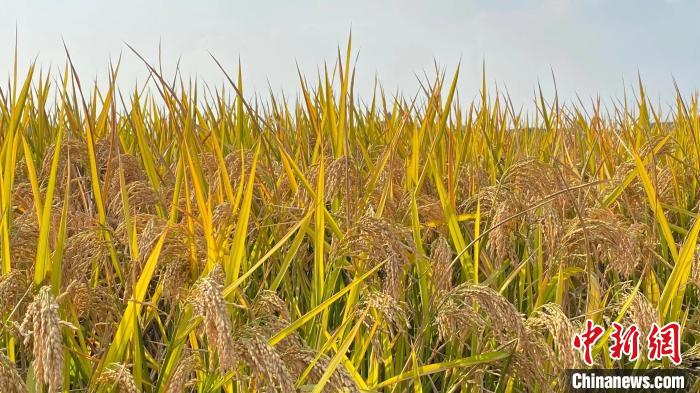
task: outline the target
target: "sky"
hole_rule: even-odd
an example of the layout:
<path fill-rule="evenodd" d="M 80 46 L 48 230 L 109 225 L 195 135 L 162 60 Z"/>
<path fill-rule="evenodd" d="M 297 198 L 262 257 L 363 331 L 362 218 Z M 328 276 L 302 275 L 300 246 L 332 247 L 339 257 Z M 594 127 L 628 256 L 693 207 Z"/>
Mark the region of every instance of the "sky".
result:
<path fill-rule="evenodd" d="M 507 91 L 516 106 L 525 107 L 532 103 L 538 83 L 549 97 L 553 96 L 553 73 L 559 95 L 564 100 L 589 99 L 599 96 L 604 100 L 619 99 L 632 92 L 639 72 L 650 97 L 661 105 L 674 104 L 674 78 L 685 95 L 700 90 L 700 31 L 697 27 L 700 0 L 536 0 L 390 1 L 366 0 L 344 1 L 159 1 L 0 1 L 0 81 L 11 74 L 16 27 L 18 34 L 20 68 L 25 69 L 34 58 L 44 70 L 65 65 L 64 39 L 81 79 L 106 81 L 109 62 L 122 57 L 119 80 L 122 89 L 144 81 L 148 71 L 124 43 L 130 44 L 150 61 L 157 62 L 160 44 L 164 71 L 171 77 L 179 60 L 182 74 L 219 87 L 224 76 L 208 54 L 212 53 L 233 73 L 240 57 L 247 95 L 268 93 L 268 87 L 292 97 L 299 93 L 298 65 L 302 73 L 313 80 L 325 62 L 334 63 L 339 46 L 344 49 L 350 30 L 353 36 L 353 50 L 356 57 L 356 94 L 366 100 L 370 97 L 376 76 L 388 94 L 399 92 L 411 96 L 419 91 L 418 76 L 434 74 L 436 62 L 450 77 L 461 60 L 459 88 L 460 100 L 470 101 L 479 95 L 484 63 L 489 87 Z"/>

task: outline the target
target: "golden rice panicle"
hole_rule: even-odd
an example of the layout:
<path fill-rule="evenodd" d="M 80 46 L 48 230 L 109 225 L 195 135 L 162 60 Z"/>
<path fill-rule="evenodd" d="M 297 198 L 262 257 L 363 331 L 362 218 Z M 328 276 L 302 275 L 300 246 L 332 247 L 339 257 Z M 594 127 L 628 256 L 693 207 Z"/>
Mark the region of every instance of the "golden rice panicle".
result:
<path fill-rule="evenodd" d="M 488 235 L 487 250 L 494 257 L 497 264 L 508 261 L 512 264 L 519 262 L 516 249 L 518 243 L 516 234 L 522 225 L 529 226 L 540 221 L 545 227 L 548 253 L 552 252 L 562 220 L 577 202 L 591 196 L 573 191 L 561 195 L 546 202 L 538 210 L 526 211 L 531 207 L 544 201 L 553 193 L 581 183 L 578 174 L 569 167 L 561 164 L 556 166 L 531 159 L 526 159 L 515 163 L 506 170 L 497 185 L 486 187 L 477 194 L 476 198 L 472 197 L 466 205 L 475 208 L 475 200 L 482 201 L 482 209 L 486 211 L 493 228 Z"/>
<path fill-rule="evenodd" d="M 405 260 L 395 255 L 391 255 L 387 260 L 382 270 L 383 278 L 383 286 L 382 288 L 385 293 L 398 301 L 404 297 L 404 282 L 403 278 L 406 267 Z"/>
<path fill-rule="evenodd" d="M 144 227 L 138 238 L 139 259 L 130 266 L 129 280 L 133 282 L 140 276 L 143 267 L 163 233 L 167 230 L 167 234 L 159 255 L 158 268 L 164 287 L 164 295 L 167 300 L 172 301 L 180 298 L 182 285 L 190 282 L 190 262 L 189 258 L 191 254 L 190 242 L 192 238 L 183 224 L 170 225 L 166 220 L 156 216 L 139 214 L 135 215 Z M 205 257 L 198 252 L 204 249 L 195 242 L 196 258 Z"/>
<path fill-rule="evenodd" d="M 30 210 L 14 218 L 12 235 L 10 239 L 10 243 L 12 267 L 19 270 L 33 271 L 36 256 L 39 234 L 39 229 L 35 210 Z"/>
<path fill-rule="evenodd" d="M 155 213 L 155 207 L 160 203 L 160 198 L 147 181 L 143 180 L 138 180 L 125 185 L 126 196 L 130 209 L 130 214 L 132 215 L 147 213 Z M 108 212 L 111 216 L 116 218 L 118 222 L 124 222 L 124 210 L 123 199 L 120 188 L 116 188 L 115 190 L 111 190 L 112 195 L 108 202 L 107 207 Z"/>
<path fill-rule="evenodd" d="M 382 333 L 390 338 L 394 338 L 406 333 L 410 328 L 410 317 L 407 304 L 382 291 L 372 291 L 363 298 L 359 308 L 355 311 L 354 316 L 360 316 L 367 310 L 363 323 L 370 329 L 376 328 L 378 332 Z M 385 359 L 385 347 L 382 343 L 382 334 L 374 334 L 371 339 L 374 356 L 382 363 Z"/>
<path fill-rule="evenodd" d="M 296 391 L 295 387 L 288 369 L 277 350 L 268 344 L 263 335 L 259 333 L 256 327 L 252 325 L 246 325 L 235 332 L 234 351 L 237 363 L 242 363 L 249 367 L 251 372 L 251 383 L 260 385 L 277 392 L 286 393 L 292 393 Z"/>
<path fill-rule="evenodd" d="M 515 336 L 520 341 L 525 341 L 526 332 L 522 316 L 518 311 L 513 304 L 508 301 L 505 297 L 493 289 L 487 286 L 465 283 L 455 287 L 453 295 L 459 298 L 466 304 L 474 303 L 479 306 L 479 312 L 488 317 L 491 323 L 489 325 L 497 334 L 500 338 L 507 339 Z"/>
<path fill-rule="evenodd" d="M 217 234 L 222 234 L 229 235 L 232 231 L 236 216 L 234 211 L 234 207 L 228 202 L 223 203 L 219 204 L 213 209 L 212 218 L 212 227 L 216 229 Z"/>
<path fill-rule="evenodd" d="M 200 369 L 200 364 L 197 355 L 190 350 L 187 354 L 181 357 L 175 370 L 169 380 L 164 393 L 181 393 L 186 392 L 186 388 L 196 381 L 196 376 L 193 376 L 195 372 Z"/>
<path fill-rule="evenodd" d="M 660 324 L 661 323 L 657 309 L 645 295 L 634 288 L 632 282 L 621 282 L 616 284 L 609 290 L 612 294 L 612 298 L 603 317 L 609 321 L 616 317 L 620 314 L 624 307 L 627 307 L 621 322 L 624 326 L 636 325 L 642 333 L 643 338 L 651 329 L 652 323 Z"/>
<path fill-rule="evenodd" d="M 473 309 L 473 305 L 456 291 L 442 292 L 436 300 L 436 311 L 433 323 L 437 328 L 439 338 L 441 341 L 458 340 L 464 339 L 470 329 L 485 323 L 481 316 Z"/>
<path fill-rule="evenodd" d="M 268 290 L 262 290 L 258 292 L 251 305 L 251 311 L 256 318 L 273 316 L 287 323 L 290 319 L 290 316 L 286 304 L 275 292 Z"/>
<path fill-rule="evenodd" d="M 281 358 L 285 363 L 291 374 L 294 380 L 298 380 L 301 375 L 317 357 L 317 352 L 309 348 L 304 348 L 296 347 L 288 350 L 281 354 Z M 359 388 L 344 365 L 341 362 L 336 368 L 322 391 L 325 393 L 346 392 L 359 392 Z M 331 359 L 325 355 L 320 355 L 312 367 L 310 372 L 306 380 L 307 383 L 314 384 L 318 382 L 328 367 Z"/>
<path fill-rule="evenodd" d="M 138 236 L 138 246 L 140 258 L 144 259 L 148 257 L 155 247 L 161 235 L 166 229 L 168 225 L 167 221 L 157 216 L 145 214 L 140 214 L 135 216 L 146 222 Z M 167 243 L 171 237 L 169 233 L 166 241 Z M 165 250 L 165 243 L 163 246 Z"/>
<path fill-rule="evenodd" d="M 510 218 L 519 211 L 519 207 L 511 205 L 510 201 L 510 197 L 507 200 L 497 204 L 491 214 L 491 227 L 493 228 L 488 235 L 487 248 L 488 252 L 495 258 L 497 263 L 500 264 L 504 261 L 508 261 L 512 264 L 516 262 L 518 258 L 516 254 L 515 245 L 516 233 L 518 226 L 518 220 Z"/>
<path fill-rule="evenodd" d="M 327 190 L 332 190 L 338 193 L 344 205 L 346 201 L 352 204 L 353 193 L 357 193 L 361 189 L 361 176 L 352 158 L 348 156 L 344 156 L 333 160 L 325 169 L 326 178 L 325 182 Z M 332 194 L 326 193 L 330 196 Z"/>
<path fill-rule="evenodd" d="M 638 270 L 643 258 L 642 225 L 627 223 L 624 218 L 610 209 L 599 209 L 585 209 L 583 217 L 572 218 L 565 223 L 567 228 L 562 240 L 561 249 L 564 253 L 564 261 L 571 263 L 581 263 L 589 253 L 601 259 L 596 262 L 606 262 L 609 269 L 616 271 L 624 277 L 629 277 Z M 587 245 L 592 249 L 587 249 Z"/>
<path fill-rule="evenodd" d="M 695 254 L 692 263 L 691 274 L 689 279 L 691 283 L 695 285 L 696 287 L 700 288 L 700 244 L 696 246 Z"/>
<path fill-rule="evenodd" d="M 223 375 L 235 367 L 235 354 L 233 345 L 231 318 L 222 294 L 223 290 L 223 271 L 218 264 L 208 276 L 198 281 L 191 290 L 189 301 L 193 306 L 196 315 L 203 318 L 204 328 L 210 348 L 215 349 L 218 355 L 218 368 Z"/>
<path fill-rule="evenodd" d="M 22 213 L 31 210 L 34 206 L 33 192 L 32 191 L 30 182 L 21 182 L 23 183 L 16 184 L 12 193 L 12 205 L 14 210 Z"/>
<path fill-rule="evenodd" d="M 144 170 L 141 166 L 137 157 L 130 154 L 113 154 L 110 160 L 104 160 L 104 164 L 100 170 L 104 175 L 104 181 L 110 180 L 104 189 L 106 205 L 108 209 L 108 213 L 113 214 L 122 219 L 124 218 L 123 214 L 124 212 L 121 203 L 121 176 L 123 176 L 125 185 L 127 190 L 128 199 L 132 210 L 140 210 L 131 204 L 134 191 L 129 189 L 132 184 L 137 182 L 148 185 L 148 179 Z M 133 202 L 138 204 L 138 199 Z M 113 206 L 113 204 L 118 204 L 118 206 Z"/>
<path fill-rule="evenodd" d="M 123 154 L 116 154 L 116 152 L 112 152 L 112 156 L 110 160 L 97 160 L 103 162 L 103 164 L 99 171 L 106 173 L 108 165 L 112 171 L 110 179 L 109 192 L 119 192 L 120 177 L 117 169 L 121 166 L 121 171 L 124 177 L 125 185 L 136 181 L 147 180 L 146 174 L 139 161 L 138 157 L 131 154 L 121 153 Z M 106 144 L 106 140 L 102 139 L 97 144 Z"/>
<path fill-rule="evenodd" d="M 0 276 L 0 312 L 9 314 L 17 306 L 19 311 L 24 302 L 22 299 L 27 291 L 29 284 L 25 273 L 16 269 L 12 269 L 7 274 Z"/>
<path fill-rule="evenodd" d="M 452 287 L 452 260 L 453 254 L 449 244 L 445 238 L 440 235 L 431 245 L 431 277 L 431 282 L 436 292 L 445 291 L 449 291 Z"/>
<path fill-rule="evenodd" d="M 33 337 L 33 345 L 34 367 L 37 381 L 47 386 L 50 392 L 56 392 L 63 382 L 63 371 L 64 365 L 62 336 L 57 302 L 52 293 L 50 286 L 44 286 L 40 290 L 28 308 L 27 313 L 20 327 L 20 332 L 24 337 L 24 342 L 27 347 Z"/>
<path fill-rule="evenodd" d="M 28 391 L 26 386 L 19 374 L 13 362 L 8 357 L 1 353 L 0 354 L 0 387 L 2 387 L 2 393 L 27 393 Z"/>
<path fill-rule="evenodd" d="M 332 258 L 343 256 L 349 256 L 356 257 L 353 263 L 364 263 L 368 261 L 374 264 L 385 262 L 385 264 L 380 270 L 383 291 L 397 300 L 401 300 L 405 289 L 404 278 L 409 261 L 409 256 L 415 252 L 415 244 L 410 230 L 398 224 L 382 218 L 375 218 L 371 212 L 356 222 L 346 235 L 336 246 L 335 242 L 331 251 Z M 359 270 L 365 270 L 368 266 L 359 266 Z"/>
<path fill-rule="evenodd" d="M 346 156 L 335 159 L 327 158 L 324 162 L 324 172 L 325 196 L 326 202 L 330 202 L 337 196 L 344 207 L 347 207 L 346 202 L 354 203 L 353 197 L 361 187 L 361 178 L 359 172 L 356 167 L 351 158 Z M 317 184 L 320 165 L 317 164 L 309 167 L 305 174 L 310 184 Z M 297 197 L 304 207 L 312 202 L 312 197 L 306 188 L 299 188 Z"/>
<path fill-rule="evenodd" d="M 60 297 L 63 299 L 69 299 L 75 308 L 77 315 L 81 320 L 92 321 L 96 323 L 105 325 L 105 327 L 110 327 L 109 322 L 117 322 L 121 314 L 118 309 L 119 300 L 116 293 L 115 288 L 104 285 L 99 285 L 93 288 L 88 282 L 75 280 L 68 284 L 64 292 Z"/>
<path fill-rule="evenodd" d="M 550 385 L 557 373 L 556 357 L 553 351 L 542 336 L 537 332 L 526 328 L 526 334 L 523 338 L 518 339 L 516 349 L 511 359 L 513 372 L 522 383 L 532 391 L 549 392 L 554 391 Z M 559 373 L 559 380 L 561 384 L 565 382 L 562 380 L 563 374 Z M 550 365 L 549 370 L 546 365 Z"/>
<path fill-rule="evenodd" d="M 362 301 L 361 308 L 357 310 L 356 315 L 361 315 L 361 310 L 370 309 L 376 313 L 379 320 L 375 320 L 371 313 L 368 313 L 364 322 L 371 327 L 375 322 L 379 322 L 379 329 L 393 335 L 405 332 L 410 328 L 410 317 L 407 304 L 383 292 L 374 291 L 365 296 Z"/>
<path fill-rule="evenodd" d="M 185 258 L 178 258 L 167 262 L 162 268 L 160 274 L 163 287 L 163 298 L 171 303 L 177 302 L 186 292 L 183 285 L 190 282 L 191 265 Z"/>
<path fill-rule="evenodd" d="M 542 332 L 548 332 L 552 337 L 557 353 L 557 362 L 561 369 L 568 369 L 579 368 L 581 365 L 580 357 L 571 345 L 571 341 L 576 334 L 576 327 L 563 312 L 560 306 L 554 303 L 549 303 L 542 306 L 533 313 L 526 321 L 526 325 L 529 329 Z"/>
<path fill-rule="evenodd" d="M 438 309 L 437 321 L 439 334 L 444 339 L 455 337 L 460 337 L 465 326 L 490 332 L 493 338 L 502 345 L 509 345 L 514 339 L 516 344 L 515 351 L 512 358 L 512 370 L 529 387 L 537 387 L 549 392 L 543 366 L 551 357 L 551 350 L 541 350 L 540 339 L 536 334 L 526 327 L 521 314 L 517 310 L 508 300 L 495 290 L 485 286 L 463 283 L 445 295 L 446 299 L 441 302 L 443 310 Z M 473 307 L 478 305 L 478 313 Z"/>
<path fill-rule="evenodd" d="M 88 281 L 92 270 L 92 266 L 96 264 L 101 267 L 108 257 L 108 248 L 104 240 L 101 239 L 97 227 L 83 230 L 71 236 L 65 241 L 64 256 L 62 264 L 62 279 L 64 283 L 70 283 L 74 281 Z"/>
<path fill-rule="evenodd" d="M 700 343 L 694 345 L 683 352 L 682 357 L 682 363 L 680 367 L 691 370 L 697 370 L 700 365 Z"/>
<path fill-rule="evenodd" d="M 139 254 L 138 260 L 132 260 L 128 267 L 127 283 L 125 297 L 130 296 L 130 292 L 137 280 L 148 258 L 154 249 L 160 238 L 168 225 L 167 221 L 157 216 L 145 214 L 139 214 L 134 217 L 138 218 L 137 224 L 143 224 L 142 220 L 145 221 L 142 231 L 137 235 L 137 243 Z M 164 257 L 164 252 L 168 246 L 165 243 L 171 243 L 173 237 L 169 232 L 168 234 L 161 250 L 161 258 L 159 258 L 159 263 Z M 126 228 L 124 228 L 124 234 L 126 234 Z"/>
<path fill-rule="evenodd" d="M 649 333 L 653 323 L 660 324 L 659 315 L 656 307 L 649 301 L 645 295 L 636 291 L 625 316 L 625 320 L 627 324 L 636 324 L 643 333 L 645 335 Z"/>
<path fill-rule="evenodd" d="M 267 339 L 289 325 L 290 318 L 286 304 L 274 291 L 262 290 L 256 296 L 251 305 L 251 310 L 256 320 L 254 329 L 262 338 Z M 293 380 L 297 380 L 301 374 L 311 363 L 316 356 L 316 352 L 307 345 L 297 332 L 294 332 L 275 345 L 274 349 L 278 352 Z M 344 366 L 340 364 L 324 388 L 324 392 L 333 392 L 346 391 L 353 392 L 357 391 L 357 387 Z M 314 383 L 318 381 L 327 367 L 330 359 L 323 354 L 311 371 L 308 382 Z"/>
<path fill-rule="evenodd" d="M 70 138 L 61 142 L 61 150 L 59 160 L 59 164 L 57 168 L 56 179 L 65 179 L 68 165 L 72 165 L 70 170 L 72 178 L 76 178 L 81 171 L 76 169 L 82 169 L 88 161 L 88 152 L 87 145 L 82 141 L 75 138 Z M 50 178 L 50 171 L 56 144 L 52 144 L 45 152 L 38 175 L 38 179 L 41 184 L 46 185 Z M 65 183 L 60 181 L 56 182 L 57 191 L 64 191 Z M 64 192 L 58 192 L 58 195 L 62 195 Z"/>
<path fill-rule="evenodd" d="M 533 159 L 526 159 L 515 163 L 509 167 L 501 179 L 501 183 L 506 186 L 511 193 L 518 198 L 520 198 L 528 205 L 539 202 L 551 193 L 556 191 L 565 189 L 579 181 L 578 176 L 575 171 L 566 165 L 560 163 L 556 167 L 552 164 L 540 162 Z M 552 201 L 559 211 L 565 208 L 565 204 L 570 201 L 570 195 L 568 192 L 561 197 Z"/>
<path fill-rule="evenodd" d="M 268 339 L 289 326 L 290 317 L 285 304 L 274 292 L 266 290 L 261 290 L 250 305 L 251 312 L 254 319 L 249 325 L 253 326 L 257 333 Z M 305 343 L 298 331 L 294 331 L 285 337 L 275 345 L 275 349 L 279 352 L 283 352 L 291 348 L 307 347 Z"/>
<path fill-rule="evenodd" d="M 109 386 L 115 388 L 117 393 L 139 393 L 138 391 L 132 374 L 124 364 L 112 363 L 100 374 L 98 382 L 104 386 Z"/>

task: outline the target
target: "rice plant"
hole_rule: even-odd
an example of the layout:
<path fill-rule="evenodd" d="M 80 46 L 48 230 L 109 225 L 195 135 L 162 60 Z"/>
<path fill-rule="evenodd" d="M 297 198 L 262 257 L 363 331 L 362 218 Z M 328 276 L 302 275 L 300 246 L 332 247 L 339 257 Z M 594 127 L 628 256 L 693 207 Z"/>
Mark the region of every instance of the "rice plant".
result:
<path fill-rule="evenodd" d="M 350 43 L 334 64 L 312 79 L 300 75 L 298 99 L 273 94 L 256 100 L 244 87 L 242 68 L 218 63 L 229 85 L 215 89 L 165 74 L 134 51 L 151 75 L 146 84 L 128 91 L 118 89 L 119 64 L 110 67 L 107 85 L 87 84 L 70 60 L 60 72 L 15 69 L 7 86 L 0 88 L 0 311 L 2 315 L 0 391 L 5 392 L 354 392 L 554 392 L 564 390 L 565 370 L 584 366 L 570 343 L 586 318 L 609 327 L 612 322 L 634 323 L 646 332 L 655 323 L 681 323 L 683 362 L 679 367 L 697 368 L 700 270 L 696 249 L 699 231 L 700 119 L 697 95 L 678 98 L 669 108 L 650 105 L 641 82 L 634 96 L 609 107 L 598 102 L 565 105 L 539 92 L 534 111 L 519 110 L 503 93 L 483 87 L 475 102 L 460 105 L 456 88 L 460 67 L 450 74 L 438 69 L 415 96 L 387 96 L 379 85 L 368 101 L 355 97 L 352 51 Z M 610 329 L 592 351 L 596 366 L 610 368 L 669 367 L 669 361 L 613 360 L 607 355 Z"/>

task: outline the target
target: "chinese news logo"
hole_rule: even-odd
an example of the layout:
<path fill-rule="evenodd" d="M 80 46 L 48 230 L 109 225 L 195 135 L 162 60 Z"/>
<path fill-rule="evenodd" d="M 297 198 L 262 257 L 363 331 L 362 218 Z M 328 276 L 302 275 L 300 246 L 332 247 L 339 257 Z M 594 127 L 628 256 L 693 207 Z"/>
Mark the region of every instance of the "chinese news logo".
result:
<path fill-rule="evenodd" d="M 677 365 L 681 363 L 680 342 L 680 326 L 676 321 L 660 327 L 657 323 L 653 323 L 649 332 L 646 337 L 646 354 L 648 359 L 652 361 L 659 361 L 667 357 L 673 364 Z M 613 323 L 609 349 L 611 359 L 620 360 L 624 354 L 631 361 L 637 360 L 640 355 L 640 344 L 641 330 L 634 324 L 625 329 L 620 323 Z M 586 320 L 584 331 L 574 336 L 572 342 L 573 347 L 581 352 L 581 356 L 584 363 L 589 366 L 593 366 L 593 348 L 602 337 L 605 331 L 603 327 L 595 324 L 590 320 Z"/>

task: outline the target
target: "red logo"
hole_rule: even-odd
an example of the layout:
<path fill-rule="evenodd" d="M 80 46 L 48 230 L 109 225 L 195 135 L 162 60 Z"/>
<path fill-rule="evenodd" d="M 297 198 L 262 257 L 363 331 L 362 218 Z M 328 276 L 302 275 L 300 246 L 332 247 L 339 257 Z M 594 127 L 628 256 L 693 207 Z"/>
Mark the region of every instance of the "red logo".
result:
<path fill-rule="evenodd" d="M 622 325 L 614 322 L 612 325 L 613 327 L 613 331 L 611 335 L 612 343 L 610 347 L 610 355 L 612 359 L 619 360 L 622 358 L 622 354 L 627 355 L 628 359 L 632 361 L 636 360 L 639 355 L 639 342 L 640 332 L 637 326 L 633 325 L 624 330 Z"/>
<path fill-rule="evenodd" d="M 662 360 L 663 357 L 667 357 L 676 365 L 681 364 L 680 345 L 680 325 L 675 322 L 667 324 L 661 328 L 655 323 L 651 325 L 652 327 L 647 338 L 648 344 L 648 358 L 651 360 Z"/>
<path fill-rule="evenodd" d="M 593 365 L 592 354 L 592 347 L 600 338 L 604 332 L 604 328 L 595 324 L 590 320 L 586 320 L 586 327 L 584 333 L 575 335 L 573 339 L 573 347 L 581 351 L 584 363 L 590 366 Z"/>
<path fill-rule="evenodd" d="M 666 357 L 676 365 L 681 364 L 680 337 L 680 325 L 676 321 L 660 327 L 657 323 L 652 324 L 651 330 L 647 336 L 647 358 L 652 361 L 660 361 Z M 616 322 L 612 322 L 609 351 L 612 360 L 621 360 L 624 354 L 631 361 L 638 360 L 640 352 L 640 341 L 641 331 L 637 325 L 632 325 L 626 328 Z M 604 327 L 596 324 L 590 320 L 586 320 L 584 331 L 574 336 L 572 342 L 573 347 L 581 352 L 581 357 L 584 363 L 589 366 L 593 366 L 593 347 L 606 331 Z"/>

